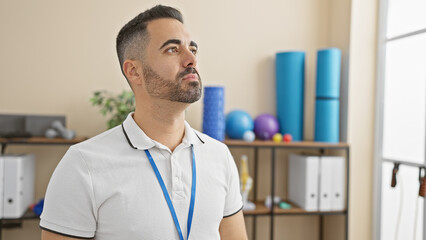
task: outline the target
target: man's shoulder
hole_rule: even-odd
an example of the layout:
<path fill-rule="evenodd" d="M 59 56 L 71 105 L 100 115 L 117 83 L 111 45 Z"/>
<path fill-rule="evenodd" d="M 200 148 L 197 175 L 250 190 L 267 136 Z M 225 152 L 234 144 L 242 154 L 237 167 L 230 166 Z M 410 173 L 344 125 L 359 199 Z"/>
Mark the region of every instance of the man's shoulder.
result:
<path fill-rule="evenodd" d="M 86 140 L 71 146 L 71 148 L 80 150 L 84 149 L 103 148 L 108 149 L 112 148 L 118 144 L 122 141 L 124 137 L 122 135 L 121 125 L 119 125 L 103 132 L 90 138 Z"/>

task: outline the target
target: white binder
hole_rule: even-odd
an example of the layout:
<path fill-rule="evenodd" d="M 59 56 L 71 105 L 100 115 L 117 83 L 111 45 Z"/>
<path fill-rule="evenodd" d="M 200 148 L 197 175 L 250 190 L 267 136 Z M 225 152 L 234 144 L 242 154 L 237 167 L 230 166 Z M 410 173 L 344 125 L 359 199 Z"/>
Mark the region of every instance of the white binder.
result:
<path fill-rule="evenodd" d="M 4 179 L 3 175 L 4 171 L 4 163 L 2 155 L 0 155 L 0 219 L 3 218 L 3 205 L 4 187 Z"/>
<path fill-rule="evenodd" d="M 319 210 L 322 211 L 330 211 L 332 208 L 332 202 L 331 197 L 333 190 L 333 168 L 334 162 L 332 158 L 333 157 L 321 156 L 320 159 L 320 164 L 319 173 L 320 177 L 319 192 Z"/>
<path fill-rule="evenodd" d="M 318 211 L 318 198 L 319 162 L 319 158 L 316 156 L 307 156 L 297 155 L 291 154 L 289 158 L 288 199 L 292 202 L 298 205 L 307 211 Z"/>
<path fill-rule="evenodd" d="M 337 156 L 333 157 L 327 157 L 332 159 L 333 165 L 333 171 L 332 169 L 333 175 L 332 185 L 331 206 L 331 210 L 334 211 L 340 211 L 345 209 L 345 161 L 344 157 L 340 157 Z"/>
<path fill-rule="evenodd" d="M 30 205 L 34 200 L 34 177 L 35 173 L 34 168 L 34 155 L 2 155 L 0 157 L 3 164 L 3 170 L 2 172 L 4 180 L 3 185 L 4 189 L 2 198 L 3 202 L 3 218 L 21 218 Z"/>
<path fill-rule="evenodd" d="M 307 211 L 340 211 L 345 209 L 345 161 L 344 157 L 336 156 L 308 156 L 291 154 L 289 160 L 288 199 Z"/>

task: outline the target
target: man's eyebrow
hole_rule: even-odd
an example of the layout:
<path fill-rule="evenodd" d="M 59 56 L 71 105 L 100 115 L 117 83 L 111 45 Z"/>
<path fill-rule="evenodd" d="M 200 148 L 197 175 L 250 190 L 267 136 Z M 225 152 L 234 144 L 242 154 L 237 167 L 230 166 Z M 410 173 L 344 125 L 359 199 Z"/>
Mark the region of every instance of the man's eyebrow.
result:
<path fill-rule="evenodd" d="M 193 46 L 197 48 L 198 50 L 198 45 L 193 41 L 191 41 L 189 45 L 189 46 Z"/>
<path fill-rule="evenodd" d="M 175 44 L 180 45 L 182 43 L 181 40 L 177 39 L 170 39 L 168 40 L 162 44 L 163 45 L 159 48 L 160 50 L 169 44 Z M 189 45 L 189 46 L 193 46 L 197 48 L 198 50 L 198 45 L 193 41 L 191 41 Z"/>
<path fill-rule="evenodd" d="M 170 39 L 168 40 L 162 44 L 163 45 L 159 48 L 160 50 L 166 46 L 166 45 L 171 44 L 176 44 L 180 45 L 181 43 L 182 42 L 178 39 Z"/>

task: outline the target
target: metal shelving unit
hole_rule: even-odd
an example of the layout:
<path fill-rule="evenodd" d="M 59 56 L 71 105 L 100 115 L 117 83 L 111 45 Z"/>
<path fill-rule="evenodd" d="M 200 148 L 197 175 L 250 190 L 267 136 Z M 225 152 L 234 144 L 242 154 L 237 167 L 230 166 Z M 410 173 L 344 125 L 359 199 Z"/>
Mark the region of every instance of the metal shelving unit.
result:
<path fill-rule="evenodd" d="M 293 215 L 305 215 L 320 216 L 320 239 L 323 239 L 323 218 L 327 215 L 345 215 L 345 239 L 348 240 L 348 217 L 349 195 L 349 169 L 350 148 L 348 143 L 338 143 L 334 144 L 318 142 L 309 142 L 305 141 L 301 142 L 281 142 L 277 143 L 272 141 L 264 141 L 256 140 L 253 142 L 247 142 L 239 140 L 225 140 L 225 144 L 230 148 L 249 148 L 254 149 L 254 178 L 253 193 L 256 209 L 252 211 L 244 211 L 244 216 L 253 217 L 252 235 L 254 240 L 256 239 L 256 228 L 257 216 L 270 216 L 271 220 L 270 227 L 270 239 L 274 240 L 274 220 L 275 216 L 280 215 L 290 216 Z M 259 165 L 258 152 L 259 149 L 268 149 L 272 151 L 271 162 L 271 190 L 270 190 L 272 198 L 275 196 L 275 177 L 276 153 L 277 149 L 286 149 L 290 150 L 303 149 L 318 150 L 323 153 L 327 150 L 341 150 L 345 151 L 346 169 L 346 209 L 343 211 L 330 211 L 322 212 L 318 211 L 312 212 L 308 212 L 293 204 L 291 209 L 281 209 L 276 206 L 271 209 L 265 207 L 263 203 L 258 201 L 257 189 L 258 175 L 258 163 Z"/>

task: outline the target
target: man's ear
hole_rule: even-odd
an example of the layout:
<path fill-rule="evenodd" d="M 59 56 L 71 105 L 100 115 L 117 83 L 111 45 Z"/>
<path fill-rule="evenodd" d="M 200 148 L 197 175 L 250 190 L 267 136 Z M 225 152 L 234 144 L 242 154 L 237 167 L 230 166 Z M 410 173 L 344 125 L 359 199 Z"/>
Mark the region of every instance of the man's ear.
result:
<path fill-rule="evenodd" d="M 125 75 L 129 82 L 133 85 L 141 85 L 143 81 L 142 67 L 142 63 L 140 61 L 132 60 L 128 60 L 125 60 L 123 64 L 123 71 Z"/>

